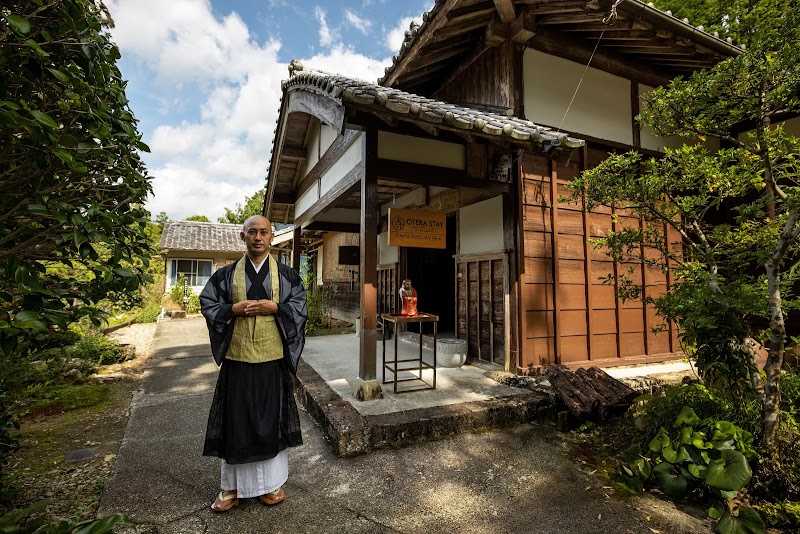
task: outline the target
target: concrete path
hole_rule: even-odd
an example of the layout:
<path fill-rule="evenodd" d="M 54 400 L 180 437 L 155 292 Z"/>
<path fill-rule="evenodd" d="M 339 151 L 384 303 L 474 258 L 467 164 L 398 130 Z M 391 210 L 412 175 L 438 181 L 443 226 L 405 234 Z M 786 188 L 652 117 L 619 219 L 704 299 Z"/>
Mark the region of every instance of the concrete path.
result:
<path fill-rule="evenodd" d="M 100 507 L 100 513 L 125 512 L 138 527 L 123 532 L 154 533 L 376 533 L 380 532 L 493 533 L 708 533 L 708 524 L 677 510 L 673 504 L 650 497 L 622 499 L 611 497 L 602 480 L 582 472 L 568 457 L 568 446 L 551 427 L 526 424 L 502 431 L 467 434 L 396 450 L 384 450 L 353 458 L 336 458 L 311 419 L 301 412 L 305 445 L 290 450 L 290 477 L 286 487 L 287 501 L 271 509 L 254 499 L 243 500 L 239 507 L 220 515 L 208 509 L 218 487 L 219 461 L 201 456 L 202 442 L 217 371 L 212 359 L 202 318 L 161 322 L 156 332 L 151 355 L 140 389 L 133 398 L 129 425 Z"/>

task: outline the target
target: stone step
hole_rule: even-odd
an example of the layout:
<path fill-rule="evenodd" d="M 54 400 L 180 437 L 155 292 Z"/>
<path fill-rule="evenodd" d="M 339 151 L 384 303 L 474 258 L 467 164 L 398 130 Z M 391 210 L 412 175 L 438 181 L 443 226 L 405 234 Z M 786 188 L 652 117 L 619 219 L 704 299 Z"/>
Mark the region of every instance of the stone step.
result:
<path fill-rule="evenodd" d="M 350 404 L 335 393 L 313 368 L 301 360 L 296 377 L 297 381 L 296 393 L 299 401 L 317 422 L 338 456 L 349 457 L 380 449 L 401 447 L 460 433 L 496 428 L 509 427 L 528 422 L 553 418 L 553 406 L 551 397 L 544 393 L 533 391 L 528 393 L 479 401 L 375 415 L 362 415 Z"/>

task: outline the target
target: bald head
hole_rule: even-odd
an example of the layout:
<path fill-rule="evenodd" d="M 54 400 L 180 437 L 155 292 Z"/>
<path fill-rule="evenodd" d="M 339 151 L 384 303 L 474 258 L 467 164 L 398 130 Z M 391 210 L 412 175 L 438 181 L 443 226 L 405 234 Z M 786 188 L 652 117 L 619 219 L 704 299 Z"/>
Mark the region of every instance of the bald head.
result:
<path fill-rule="evenodd" d="M 243 225 L 243 229 L 240 235 L 242 240 L 246 246 L 248 255 L 254 262 L 259 263 L 268 253 L 272 238 L 272 231 L 271 224 L 268 218 L 260 215 L 256 215 L 246 219 Z"/>
<path fill-rule="evenodd" d="M 244 220 L 242 232 L 246 234 L 251 225 L 255 222 L 263 223 L 267 226 L 271 227 L 271 223 L 268 218 L 262 215 L 254 215 Z"/>

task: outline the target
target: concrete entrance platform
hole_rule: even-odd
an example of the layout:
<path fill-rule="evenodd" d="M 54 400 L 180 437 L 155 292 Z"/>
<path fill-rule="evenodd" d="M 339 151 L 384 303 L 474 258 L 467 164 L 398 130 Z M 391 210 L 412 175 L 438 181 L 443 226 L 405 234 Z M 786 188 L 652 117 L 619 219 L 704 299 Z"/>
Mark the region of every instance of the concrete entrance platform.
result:
<path fill-rule="evenodd" d="M 308 411 L 320 425 L 339 456 L 350 456 L 386 447 L 396 447 L 466 431 L 513 425 L 535 419 L 550 408 L 550 398 L 544 394 L 503 385 L 485 376 L 483 369 L 468 364 L 458 368 L 437 368 L 436 389 L 426 389 L 394 394 L 392 384 L 382 384 L 383 399 L 360 401 L 352 394 L 358 378 L 359 355 L 358 338 L 352 334 L 307 338 L 297 378 L 300 384 L 299 397 Z M 418 357 L 420 347 L 401 341 L 398 345 L 400 360 Z M 383 375 L 382 342 L 378 341 L 377 352 L 376 377 L 381 382 Z M 418 380 L 398 384 L 398 390 L 427 386 Z M 394 356 L 394 340 L 386 340 L 387 360 Z M 433 371 L 425 370 L 421 378 L 428 384 L 432 383 Z M 423 361 L 432 364 L 432 350 L 423 349 Z M 410 372 L 400 372 L 401 379 L 412 376 Z"/>

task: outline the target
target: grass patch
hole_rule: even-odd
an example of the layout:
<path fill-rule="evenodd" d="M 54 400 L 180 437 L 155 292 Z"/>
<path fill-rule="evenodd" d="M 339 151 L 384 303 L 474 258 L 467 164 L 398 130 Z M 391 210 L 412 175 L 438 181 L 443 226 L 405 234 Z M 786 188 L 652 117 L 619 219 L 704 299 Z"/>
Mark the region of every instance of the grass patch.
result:
<path fill-rule="evenodd" d="M 23 417 L 31 417 L 55 414 L 91 408 L 95 411 L 101 410 L 109 397 L 109 388 L 105 386 L 92 384 L 79 385 L 63 384 L 44 384 L 32 386 L 26 389 L 24 397 L 29 404 L 23 407 L 18 413 Z"/>

